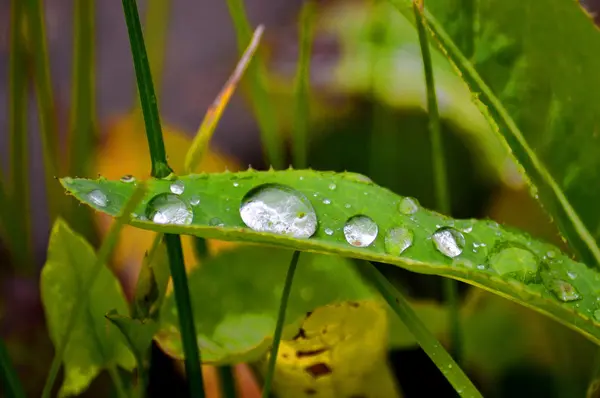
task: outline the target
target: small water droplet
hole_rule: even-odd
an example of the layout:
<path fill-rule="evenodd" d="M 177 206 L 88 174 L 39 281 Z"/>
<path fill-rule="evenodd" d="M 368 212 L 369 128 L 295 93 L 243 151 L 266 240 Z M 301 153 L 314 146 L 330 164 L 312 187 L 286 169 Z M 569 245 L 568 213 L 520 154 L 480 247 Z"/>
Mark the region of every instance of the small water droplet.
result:
<path fill-rule="evenodd" d="M 146 215 L 148 219 L 158 224 L 170 224 L 187 225 L 191 224 L 193 217 L 193 213 L 191 207 L 176 195 L 168 193 L 163 193 L 157 195 L 149 201 L 146 210 Z"/>
<path fill-rule="evenodd" d="M 224 227 L 225 225 L 221 219 L 217 217 L 214 217 L 209 220 L 209 225 L 211 226 L 215 226 Z"/>
<path fill-rule="evenodd" d="M 561 279 L 556 279 L 552 277 L 544 278 L 543 276 L 544 284 L 558 299 L 564 302 L 568 302 L 578 300 L 582 298 L 576 288 L 571 284 Z"/>
<path fill-rule="evenodd" d="M 328 228 L 327 228 L 324 230 L 325 234 L 326 234 L 330 236 L 333 235 L 334 231 L 332 229 Z"/>
<path fill-rule="evenodd" d="M 127 174 L 129 175 L 125 175 L 120 178 L 120 181 L 124 183 L 130 183 L 135 182 L 136 179 L 135 178 L 133 175 Z"/>
<path fill-rule="evenodd" d="M 237 181 L 233 183 L 234 188 L 235 187 L 239 187 L 240 183 L 239 185 L 239 181 L 238 183 Z"/>
<path fill-rule="evenodd" d="M 528 283 L 532 282 L 535 278 L 539 265 L 539 261 L 533 253 L 525 249 L 517 247 L 508 247 L 501 250 L 492 256 L 490 260 L 490 265 L 499 275 L 506 276 Z"/>
<path fill-rule="evenodd" d="M 331 190 L 335 190 L 337 186 L 336 185 L 335 183 L 331 183 L 330 185 L 329 183 L 329 189 Z"/>
<path fill-rule="evenodd" d="M 465 245 L 465 239 L 462 233 L 450 227 L 442 227 L 435 232 L 432 237 L 434 244 L 438 251 L 445 255 L 445 256 L 453 258 L 461 254 Z"/>
<path fill-rule="evenodd" d="M 577 277 L 577 273 L 573 271 L 568 271 L 567 274 L 568 275 L 570 279 L 575 280 Z"/>
<path fill-rule="evenodd" d="M 391 229 L 386 233 L 384 242 L 385 244 L 385 249 L 388 254 L 395 255 L 400 255 L 406 250 L 413 244 L 414 236 L 413 232 L 406 228 L 400 227 L 396 227 Z"/>
<path fill-rule="evenodd" d="M 551 250 L 547 252 L 546 255 L 549 259 L 552 259 L 556 257 L 556 253 L 553 251 Z"/>
<path fill-rule="evenodd" d="M 303 181 L 301 180 L 304 180 L 304 177 L 302 176 L 300 176 L 299 179 L 299 180 Z"/>
<path fill-rule="evenodd" d="M 331 200 L 326 198 L 327 199 L 323 199 L 323 204 L 331 204 Z"/>
<path fill-rule="evenodd" d="M 297 191 L 285 186 L 274 184 L 267 184 L 255 188 L 248 192 L 244 198 L 240 210 L 241 218 L 247 226 L 256 231 L 287 235 L 297 238 L 309 238 L 315 233 L 317 226 L 317 218 L 313 207 L 306 197 Z"/>
<path fill-rule="evenodd" d="M 372 244 L 377 236 L 378 232 L 378 225 L 370 218 L 363 215 L 357 215 L 348 219 L 343 229 L 347 242 L 356 247 L 366 247 Z"/>
<path fill-rule="evenodd" d="M 95 205 L 101 207 L 105 207 L 107 206 L 109 202 L 108 198 L 105 193 L 98 189 L 95 189 L 88 193 L 87 196 L 89 200 L 90 201 Z"/>
<path fill-rule="evenodd" d="M 474 268 L 474 266 L 473 262 L 467 259 L 457 258 L 456 257 L 453 261 L 453 265 L 455 266 L 469 268 Z"/>
<path fill-rule="evenodd" d="M 344 207 L 347 209 L 351 208 L 351 204 L 347 203 Z"/>
<path fill-rule="evenodd" d="M 195 195 L 190 198 L 190 203 L 192 206 L 196 206 L 200 204 L 200 197 L 196 195 Z"/>
<path fill-rule="evenodd" d="M 480 264 L 475 267 L 479 270 L 485 270 L 487 268 L 485 264 Z"/>
<path fill-rule="evenodd" d="M 176 181 L 170 185 L 170 191 L 174 194 L 179 195 L 183 193 L 185 188 L 184 184 L 183 182 L 178 180 L 179 181 Z"/>
<path fill-rule="evenodd" d="M 593 315 L 596 320 L 600 322 L 600 309 L 598 309 L 594 311 Z"/>
<path fill-rule="evenodd" d="M 399 211 L 404 214 L 409 215 L 413 214 L 417 212 L 419 208 L 419 202 L 414 198 L 408 197 L 404 197 L 401 201 L 398 206 Z"/>

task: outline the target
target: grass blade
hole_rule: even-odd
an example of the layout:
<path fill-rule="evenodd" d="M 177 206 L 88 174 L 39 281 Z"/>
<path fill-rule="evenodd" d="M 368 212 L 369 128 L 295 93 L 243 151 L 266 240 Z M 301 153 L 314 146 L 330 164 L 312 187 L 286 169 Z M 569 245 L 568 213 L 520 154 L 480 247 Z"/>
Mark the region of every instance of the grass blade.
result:
<path fill-rule="evenodd" d="M 449 381 L 461 397 L 483 397 L 470 380 L 443 347 L 429 331 L 412 309 L 408 301 L 382 274 L 372 263 L 365 267 L 365 272 L 383 297 L 413 335 L 421 347 Z"/>
<path fill-rule="evenodd" d="M 274 116 L 272 101 L 268 93 L 264 82 L 265 66 L 261 57 L 258 53 L 248 67 L 248 72 L 250 81 L 248 85 L 254 111 L 261 134 L 262 142 L 266 152 L 266 161 L 275 168 L 283 169 L 285 160 L 282 141 L 279 132 L 279 128 L 277 120 Z M 238 49 L 241 56 L 251 36 L 251 30 L 244 6 L 243 0 L 227 0 L 227 4 L 236 32 Z"/>
<path fill-rule="evenodd" d="M 224 398 L 237 398 L 234 373 L 234 367 L 230 365 L 228 366 L 219 366 L 217 369 L 218 371 L 221 390 L 221 396 Z"/>
<path fill-rule="evenodd" d="M 423 7 L 423 0 L 414 0 L 413 7 L 423 62 L 427 93 L 428 127 L 431 139 L 433 168 L 435 183 L 436 208 L 443 214 L 450 215 L 451 209 L 445 158 L 441 132 L 441 129 L 431 55 L 424 21 L 421 17 L 421 11 Z M 460 362 L 462 347 L 461 331 L 458 308 L 459 304 L 458 291 L 458 282 L 449 278 L 444 278 L 443 282 L 445 298 L 449 307 L 449 314 L 451 329 L 451 344 L 453 355 L 459 363 Z"/>
<path fill-rule="evenodd" d="M 0 379 L 4 388 L 3 390 L 8 398 L 25 398 L 25 393 L 19 380 L 16 372 L 12 365 L 5 345 L 2 339 L 0 339 Z"/>
<path fill-rule="evenodd" d="M 278 351 L 283 329 L 288 301 L 290 294 L 294 276 L 300 255 L 300 251 L 295 251 L 292 256 L 286 277 L 284 286 L 281 298 L 278 316 L 275 330 L 273 338 L 273 343 L 268 362 L 262 393 L 262 398 L 268 398 L 270 395 L 271 387 L 277 359 Z"/>
<path fill-rule="evenodd" d="M 50 73 L 50 67 L 45 30 L 45 22 L 41 0 L 25 0 L 24 5 L 27 17 L 26 36 L 31 46 L 31 51 L 34 60 L 33 65 L 34 84 L 36 89 L 43 157 L 45 180 L 50 219 L 52 222 L 59 212 L 64 195 L 60 190 L 60 186 L 55 180 L 58 168 L 58 130 L 56 111 Z"/>
<path fill-rule="evenodd" d="M 307 168 L 307 163 L 310 115 L 309 91 L 310 83 L 310 65 L 312 49 L 313 33 L 313 27 L 316 10 L 316 5 L 312 0 L 308 0 L 304 5 L 300 17 L 300 31 L 299 58 L 294 91 L 295 103 L 293 135 L 293 165 L 297 168 Z"/>
<path fill-rule="evenodd" d="M 223 112 L 229 101 L 242 76 L 247 68 L 257 48 L 263 33 L 264 28 L 261 24 L 255 31 L 249 44 L 239 61 L 235 69 L 207 111 L 198 129 L 191 146 L 186 155 L 185 160 L 185 168 L 186 172 L 191 173 L 200 163 L 204 154 L 206 153 L 210 141 Z"/>
<path fill-rule="evenodd" d="M 137 80 L 139 94 L 146 127 L 146 131 L 152 164 L 152 176 L 156 178 L 163 178 L 172 173 L 172 169 L 168 166 L 154 89 L 137 8 L 136 0 L 123 0 L 122 2 L 128 30 Z M 204 391 L 200 360 L 200 351 L 198 346 L 186 272 L 184 264 L 180 237 L 178 235 L 166 234 L 165 239 L 180 322 L 185 358 L 186 371 L 190 385 L 191 395 L 195 397 L 204 397 Z"/>
<path fill-rule="evenodd" d="M 162 87 L 162 81 L 164 69 L 165 57 L 165 53 L 169 20 L 171 13 L 171 0 L 147 0 L 145 22 L 146 30 L 145 41 L 147 49 L 150 68 L 153 78 L 156 95 L 159 100 Z M 139 97 L 136 100 L 139 106 Z"/>
<path fill-rule="evenodd" d="M 85 286 L 82 291 L 89 291 L 93 285 L 99 272 L 107 262 L 118 240 L 119 234 L 123 226 L 129 219 L 131 214 L 147 192 L 145 183 L 139 183 L 130 199 L 127 202 L 122 212 L 112 225 L 101 246 L 98 252 L 97 259 L 88 278 L 85 282 Z M 58 345 L 45 383 L 42 395 L 43 398 L 49 398 L 55 381 L 59 371 L 67 345 L 70 339 L 71 331 L 79 318 L 89 299 L 89 295 L 84 295 L 76 304 L 67 322 L 67 331 Z"/>

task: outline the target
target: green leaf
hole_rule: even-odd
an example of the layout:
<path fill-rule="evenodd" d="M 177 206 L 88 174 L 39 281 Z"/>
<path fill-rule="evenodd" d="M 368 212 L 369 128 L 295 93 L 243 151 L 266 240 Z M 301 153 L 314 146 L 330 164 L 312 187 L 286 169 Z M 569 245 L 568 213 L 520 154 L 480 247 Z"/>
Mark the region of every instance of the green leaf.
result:
<path fill-rule="evenodd" d="M 274 331 L 287 268 L 292 252 L 286 250 L 247 246 L 224 252 L 209 260 L 193 270 L 188 277 L 192 296 L 192 307 L 197 311 L 196 326 L 204 363 L 231 364 L 257 360 L 269 349 Z M 307 313 L 320 306 L 345 300 L 355 300 L 373 297 L 373 292 L 352 268 L 348 260 L 335 256 L 307 254 L 300 256 L 287 309 L 283 338 L 288 339 L 297 333 L 300 323 Z M 179 334 L 179 323 L 173 295 L 166 298 L 161 314 L 161 329 L 157 336 L 157 341 L 163 350 L 173 357 L 179 358 L 183 356 Z"/>
<path fill-rule="evenodd" d="M 58 219 L 55 223 L 50 236 L 48 258 L 41 274 L 41 294 L 51 339 L 56 346 L 65 334 L 66 321 L 76 302 L 84 295 L 91 296 L 83 316 L 76 322 L 64 354 L 65 377 L 60 392 L 61 396 L 77 395 L 85 390 L 102 369 L 118 365 L 129 370 L 134 367 L 134 359 L 116 328 L 107 323 L 104 315 L 113 308 L 121 312 L 127 311 L 127 303 L 119 282 L 108 268 L 102 267 L 90 291 L 81 291 L 91 268 L 95 263 L 96 255 L 93 249 L 84 239 L 69 228 L 62 220 Z"/>
<path fill-rule="evenodd" d="M 148 180 L 148 193 L 135 212 L 159 221 L 191 222 L 189 225 L 161 224 L 132 217 L 131 224 L 140 228 L 169 233 L 189 234 L 207 238 L 253 242 L 274 245 L 302 251 L 312 251 L 393 264 L 418 273 L 441 275 L 481 287 L 539 311 L 582 333 L 596 342 L 600 342 L 600 322 L 595 318 L 600 290 L 600 274 L 562 253 L 555 246 L 535 240 L 528 235 L 487 220 L 455 220 L 420 207 L 411 199 L 402 197 L 372 183 L 365 177 L 357 174 L 290 170 L 284 171 L 226 173 L 191 175 L 179 178 L 179 182 L 154 179 Z M 317 229 L 309 239 L 252 230 L 245 225 L 238 208 L 252 197 L 259 206 L 265 199 L 280 212 Z M 61 183 L 78 199 L 108 214 L 117 215 L 134 188 L 133 184 L 115 181 L 64 178 Z M 376 225 L 378 233 L 372 244 L 365 247 L 352 246 L 345 238 L 344 226 L 357 222 L 356 215 L 368 216 Z M 274 228 L 281 225 L 274 219 L 255 213 L 247 213 L 264 228 Z M 104 207 L 95 206 L 88 194 L 95 189 L 103 191 L 110 200 Z M 177 218 L 172 220 L 173 213 L 155 211 L 161 200 L 168 204 L 170 210 L 177 210 Z M 356 230 L 366 232 L 349 240 L 356 245 L 373 233 L 358 226 Z M 290 215 L 290 202 L 303 212 Z M 190 206 L 190 200 L 200 198 L 200 205 Z M 292 233 L 312 232 L 308 229 L 297 228 Z M 178 196 L 171 193 L 171 188 L 178 192 L 180 187 L 184 190 Z M 515 268 L 512 260 L 518 257 L 520 266 Z"/>
<path fill-rule="evenodd" d="M 142 320 L 148 318 L 157 319 L 159 311 L 166 293 L 168 282 L 170 278 L 170 272 L 168 262 L 168 258 L 165 246 L 161 244 L 162 242 L 163 234 L 159 233 L 155 238 L 151 247 L 144 257 L 137 282 L 133 300 L 131 313 L 133 318 Z"/>
<path fill-rule="evenodd" d="M 600 231 L 600 214 L 595 205 L 600 197 L 600 189 L 589 189 L 597 183 L 597 171 L 599 164 L 600 142 L 597 138 L 600 119 L 600 78 L 597 72 L 600 68 L 600 34 L 590 18 L 575 1 L 551 0 L 540 9 L 532 3 L 511 0 L 502 2 L 481 2 L 477 17 L 480 28 L 476 33 L 474 54 L 471 60 L 466 59 L 434 15 L 440 16 L 455 35 L 465 27 L 457 23 L 461 10 L 445 2 L 427 2 L 433 14 L 425 12 L 429 27 L 440 45 L 456 65 L 467 83 L 483 104 L 482 109 L 494 120 L 496 127 L 533 184 L 533 194 L 540 199 L 557 224 L 570 246 L 590 265 L 600 265 L 600 250 L 597 243 Z"/>

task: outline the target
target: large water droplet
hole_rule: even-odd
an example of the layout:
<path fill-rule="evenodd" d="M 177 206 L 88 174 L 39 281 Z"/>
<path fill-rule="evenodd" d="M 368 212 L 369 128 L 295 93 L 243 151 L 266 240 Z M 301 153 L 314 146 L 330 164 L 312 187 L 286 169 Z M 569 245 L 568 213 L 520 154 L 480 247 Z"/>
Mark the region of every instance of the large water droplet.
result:
<path fill-rule="evenodd" d="M 107 206 L 109 202 L 108 198 L 105 193 L 98 189 L 94 189 L 96 190 L 93 190 L 87 194 L 88 199 L 95 205 L 101 207 L 105 207 Z"/>
<path fill-rule="evenodd" d="M 160 224 L 170 224 L 187 225 L 191 224 L 193 217 L 193 213 L 190 206 L 176 195 L 168 193 L 163 193 L 158 195 L 157 195 L 149 201 L 146 210 L 146 215 L 150 221 Z"/>
<path fill-rule="evenodd" d="M 125 175 L 120 178 L 120 181 L 124 183 L 130 183 L 135 182 L 136 179 L 135 178 L 133 175 L 128 175 L 130 174 L 126 175 Z"/>
<path fill-rule="evenodd" d="M 278 184 L 267 184 L 258 187 L 247 193 L 242 202 L 240 209 L 241 218 L 247 226 L 256 231 L 287 235 L 297 238 L 309 238 L 315 233 L 317 226 L 317 218 L 313 207 L 306 197 L 296 190 Z"/>
<path fill-rule="evenodd" d="M 465 245 L 465 239 L 462 233 L 450 227 L 442 227 L 435 232 L 432 237 L 433 242 L 438 251 L 439 251 L 446 256 L 452 258 L 461 254 Z"/>
<path fill-rule="evenodd" d="M 528 250 L 516 247 L 507 247 L 494 254 L 490 260 L 490 265 L 499 275 L 506 276 L 528 283 L 532 282 L 535 278 L 538 270 L 539 262 L 535 255 Z"/>
<path fill-rule="evenodd" d="M 174 194 L 179 195 L 183 193 L 185 188 L 184 184 L 183 182 L 178 180 L 179 181 L 176 181 L 170 185 L 170 191 Z"/>
<path fill-rule="evenodd" d="M 378 225 L 370 218 L 363 215 L 358 215 L 350 218 L 346 223 L 343 229 L 347 242 L 356 247 L 366 247 L 372 244 L 378 233 Z"/>
<path fill-rule="evenodd" d="M 399 211 L 404 214 L 409 215 L 413 214 L 417 212 L 419 208 L 419 204 L 417 200 L 413 198 L 409 197 L 404 197 L 401 201 L 398 206 Z"/>
<path fill-rule="evenodd" d="M 400 255 L 406 250 L 413 244 L 414 236 L 413 232 L 406 228 L 400 227 L 396 227 L 388 231 L 385 236 L 385 249 L 387 253 L 394 255 Z"/>

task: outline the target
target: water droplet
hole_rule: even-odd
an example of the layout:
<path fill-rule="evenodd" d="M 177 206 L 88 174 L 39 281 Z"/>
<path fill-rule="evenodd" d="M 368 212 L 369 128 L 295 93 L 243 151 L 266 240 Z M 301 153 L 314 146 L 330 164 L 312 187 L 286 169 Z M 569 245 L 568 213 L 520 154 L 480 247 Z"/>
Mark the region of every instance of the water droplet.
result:
<path fill-rule="evenodd" d="M 247 193 L 242 202 L 240 209 L 240 215 L 245 224 L 253 230 L 287 235 L 297 238 L 308 238 L 315 233 L 317 226 L 317 218 L 313 207 L 306 197 L 297 191 L 285 186 L 274 184 L 266 184 L 253 189 Z"/>
<path fill-rule="evenodd" d="M 163 193 L 157 195 L 149 201 L 146 210 L 146 217 L 155 223 L 162 224 L 170 224 L 187 225 L 191 224 L 193 217 L 193 213 L 191 207 L 176 195 L 168 193 Z"/>
<path fill-rule="evenodd" d="M 129 175 L 125 175 L 120 178 L 120 181 L 124 183 L 130 183 L 135 182 L 136 179 L 135 178 L 133 175 L 127 174 Z"/>
<path fill-rule="evenodd" d="M 214 217 L 209 220 L 209 225 L 212 226 L 217 226 L 221 227 L 225 226 L 225 225 L 221 219 L 217 217 Z"/>
<path fill-rule="evenodd" d="M 356 247 L 366 247 L 372 244 L 378 233 L 378 225 L 370 218 L 363 215 L 357 215 L 348 219 L 343 229 L 347 242 Z"/>
<path fill-rule="evenodd" d="M 399 211 L 404 214 L 409 215 L 413 214 L 417 212 L 419 208 L 419 204 L 417 200 L 413 198 L 409 197 L 404 197 L 401 201 L 398 206 Z"/>
<path fill-rule="evenodd" d="M 347 209 L 351 208 L 351 204 L 347 203 L 344 207 Z"/>
<path fill-rule="evenodd" d="M 474 268 L 474 266 L 473 262 L 467 259 L 457 258 L 456 257 L 453 261 L 453 265 L 455 266 L 469 268 Z"/>
<path fill-rule="evenodd" d="M 325 234 L 326 234 L 330 236 L 333 235 L 334 231 L 332 229 L 328 228 L 327 228 L 324 230 Z"/>
<path fill-rule="evenodd" d="M 413 244 L 414 236 L 413 232 L 407 228 L 399 227 L 390 229 L 386 234 L 385 239 L 385 249 L 388 254 L 396 255 L 400 255 L 406 250 Z"/>
<path fill-rule="evenodd" d="M 573 271 L 568 271 L 567 274 L 568 275 L 570 279 L 575 280 L 577 277 L 577 273 Z"/>
<path fill-rule="evenodd" d="M 337 186 L 336 185 L 335 183 L 331 183 L 330 185 L 329 183 L 329 189 L 331 190 L 335 190 Z"/>
<path fill-rule="evenodd" d="M 543 277 L 544 284 L 558 299 L 564 302 L 574 301 L 582 298 L 579 293 L 575 287 L 569 283 L 561 279 L 557 279 L 552 277 Z"/>
<path fill-rule="evenodd" d="M 178 180 L 179 181 L 176 181 L 170 185 L 170 191 L 174 194 L 179 195 L 183 193 L 185 188 L 184 184 L 183 182 Z"/>
<path fill-rule="evenodd" d="M 484 270 L 486 269 L 486 265 L 484 264 L 480 264 L 475 267 L 479 270 Z"/>
<path fill-rule="evenodd" d="M 547 252 L 546 255 L 548 258 L 552 259 L 556 257 L 556 253 L 553 251 L 551 250 Z"/>
<path fill-rule="evenodd" d="M 87 196 L 89 200 L 90 201 L 95 205 L 101 207 L 105 207 L 107 206 L 109 202 L 108 198 L 105 193 L 98 189 L 95 189 L 88 193 Z"/>
<path fill-rule="evenodd" d="M 461 254 L 465 245 L 465 239 L 462 233 L 450 227 L 442 227 L 435 232 L 432 237 L 435 247 L 445 256 L 453 258 Z"/>
<path fill-rule="evenodd" d="M 322 200 L 323 204 L 331 204 L 331 200 L 326 198 L 325 200 L 324 198 L 323 202 Z"/>
<path fill-rule="evenodd" d="M 593 315 L 596 320 L 600 322 L 600 309 L 596 309 L 598 310 L 595 310 Z"/>
<path fill-rule="evenodd" d="M 234 182 L 233 185 L 235 187 L 239 187 L 240 183 L 239 185 L 239 182 Z"/>
<path fill-rule="evenodd" d="M 196 206 L 200 204 L 200 197 L 196 195 L 195 195 L 190 198 L 190 203 L 192 206 Z"/>
<path fill-rule="evenodd" d="M 507 247 L 494 254 L 490 260 L 490 265 L 499 275 L 506 276 L 528 283 L 532 282 L 535 278 L 539 266 L 539 262 L 535 255 L 528 250 L 516 247 Z"/>

